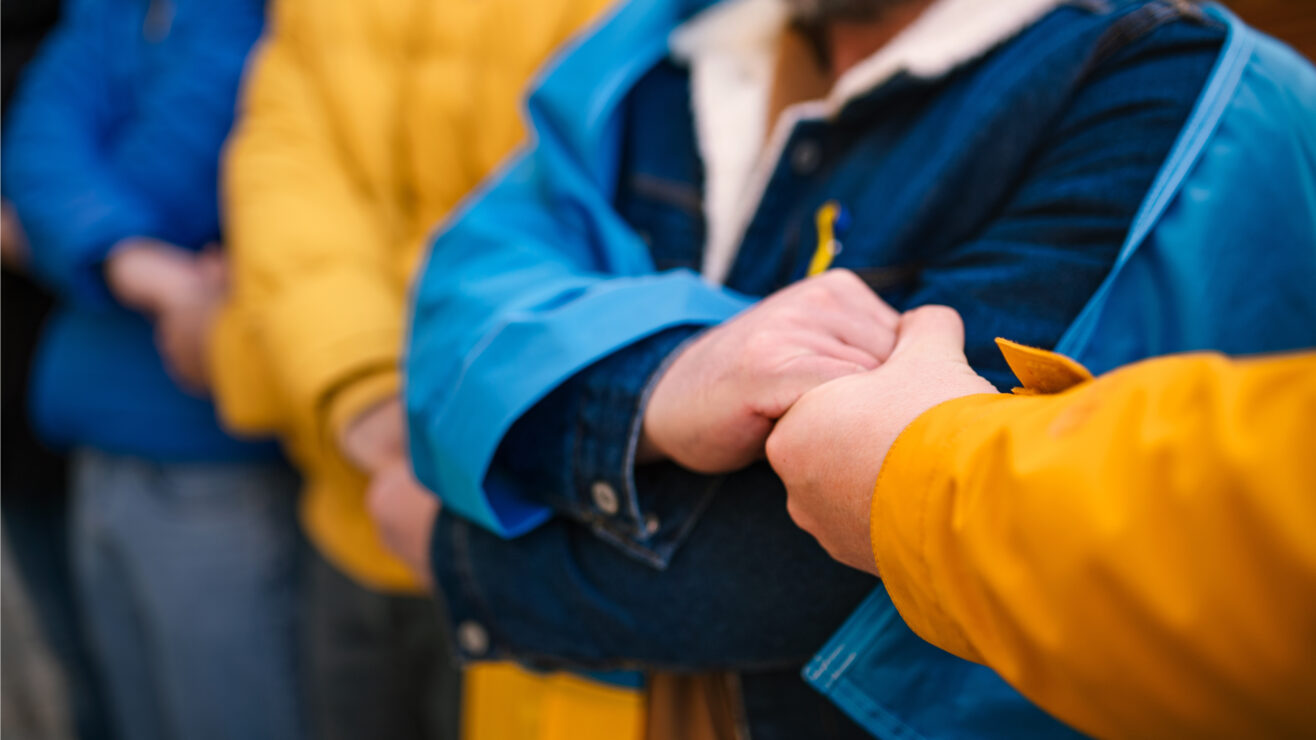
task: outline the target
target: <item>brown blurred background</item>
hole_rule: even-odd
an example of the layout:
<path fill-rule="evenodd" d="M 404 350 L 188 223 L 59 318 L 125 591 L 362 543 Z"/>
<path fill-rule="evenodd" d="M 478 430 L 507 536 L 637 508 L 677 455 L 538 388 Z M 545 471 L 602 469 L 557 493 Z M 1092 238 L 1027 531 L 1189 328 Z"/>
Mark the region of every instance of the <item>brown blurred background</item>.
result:
<path fill-rule="evenodd" d="M 1309 59 L 1316 60 L 1316 0 L 1226 0 L 1226 4 L 1251 24 L 1289 43 Z"/>

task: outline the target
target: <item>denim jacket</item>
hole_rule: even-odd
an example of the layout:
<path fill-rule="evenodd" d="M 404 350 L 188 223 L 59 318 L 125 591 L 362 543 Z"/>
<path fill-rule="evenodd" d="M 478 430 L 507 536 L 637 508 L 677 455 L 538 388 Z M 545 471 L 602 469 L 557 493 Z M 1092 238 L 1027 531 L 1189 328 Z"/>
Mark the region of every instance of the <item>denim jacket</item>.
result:
<path fill-rule="evenodd" d="M 786 517 L 782 484 L 763 464 L 726 476 L 701 476 L 668 464 L 634 467 L 633 458 L 647 390 L 677 349 L 700 331 L 803 276 L 818 237 L 814 216 L 825 203 L 838 202 L 852 215 L 835 266 L 853 270 L 897 309 L 943 302 L 965 316 L 969 361 L 1002 389 L 1013 382 L 992 341 L 997 335 L 1052 348 L 1109 274 L 1144 195 L 1173 146 L 1218 56 L 1224 29 L 1185 4 L 1133 0 L 1065 5 L 989 55 L 936 81 L 899 76 L 847 105 L 833 120 L 804 121 L 793 130 L 722 289 L 695 277 L 704 238 L 701 168 L 689 106 L 689 74 L 646 35 L 684 17 L 674 6 L 658 21 L 654 2 L 628 5 L 549 75 L 530 102 L 538 142 L 438 237 L 417 290 L 407 390 L 413 452 L 419 474 L 462 517 L 441 516 L 433 542 L 434 571 L 467 658 L 512 657 L 545 664 L 602 667 L 641 665 L 741 671 L 746 712 L 756 737 L 822 736 L 825 723 L 855 729 L 810 702 L 804 683 L 778 677 L 801 666 L 875 586 L 873 579 L 835 564 Z M 939 734 L 1057 735 L 1066 732 L 986 670 L 955 667 L 907 698 L 911 707 L 977 701 Z M 892 670 L 918 667 L 934 652 L 894 618 L 880 631 L 900 648 L 885 655 Z"/>

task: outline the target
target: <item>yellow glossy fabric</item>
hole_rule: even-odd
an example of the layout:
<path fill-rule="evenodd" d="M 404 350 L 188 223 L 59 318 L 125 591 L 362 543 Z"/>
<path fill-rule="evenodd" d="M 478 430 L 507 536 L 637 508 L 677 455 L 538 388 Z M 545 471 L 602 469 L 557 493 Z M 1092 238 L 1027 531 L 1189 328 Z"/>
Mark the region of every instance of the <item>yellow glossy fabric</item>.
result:
<path fill-rule="evenodd" d="M 1066 359 L 1011 344 L 1004 351 L 1033 396 L 972 396 L 939 406 L 916 420 L 896 441 L 875 488 L 871 524 L 876 563 L 898 609 L 917 634 L 957 655 L 989 665 L 1037 704 L 1089 734 L 1112 738 L 1217 737 L 1292 737 L 1316 735 L 1316 381 L 1316 353 L 1239 361 L 1208 354 L 1157 359 L 1088 382 L 1085 370 Z"/>
<path fill-rule="evenodd" d="M 364 500 L 366 481 L 336 450 L 335 433 L 359 413 L 397 394 L 406 290 L 428 234 L 452 208 L 512 151 L 523 135 L 518 111 L 521 91 L 552 52 L 603 10 L 609 0 L 277 0 L 265 40 L 251 62 L 237 126 L 226 153 L 223 190 L 227 250 L 232 262 L 233 290 L 211 343 L 216 397 L 224 419 L 237 432 L 280 435 L 306 480 L 300 515 L 311 541 L 334 565 L 364 586 L 381 591 L 419 593 L 418 582 L 402 563 L 385 550 L 369 521 Z M 537 676 L 506 665 L 481 665 L 466 671 L 472 695 L 465 718 L 467 738 L 637 738 L 642 719 L 640 695 L 568 676 Z M 501 722 L 512 715 L 521 719 L 514 734 L 505 734 Z"/>
<path fill-rule="evenodd" d="M 464 734 L 467 739 L 480 738 L 487 740 L 519 740 L 523 738 L 546 740 L 636 740 L 643 736 L 644 697 L 636 692 L 622 691 L 582 678 L 557 674 L 539 675 L 504 664 L 485 666 L 478 671 L 469 671 L 463 687 Z M 508 696 L 518 697 L 516 701 L 508 702 Z"/>

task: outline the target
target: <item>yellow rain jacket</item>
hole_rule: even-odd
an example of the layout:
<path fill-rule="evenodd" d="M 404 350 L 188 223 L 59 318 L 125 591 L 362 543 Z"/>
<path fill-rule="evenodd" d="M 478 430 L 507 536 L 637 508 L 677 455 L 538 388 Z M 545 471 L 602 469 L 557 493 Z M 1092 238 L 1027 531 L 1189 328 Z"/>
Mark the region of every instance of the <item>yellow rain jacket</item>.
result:
<path fill-rule="evenodd" d="M 265 40 L 252 62 L 239 120 L 226 155 L 223 186 L 227 252 L 232 262 L 233 291 L 212 340 L 214 391 L 224 420 L 235 431 L 280 436 L 306 479 L 300 512 L 304 528 L 321 554 L 363 586 L 387 592 L 420 592 L 416 578 L 379 541 L 365 507 L 366 479 L 337 452 L 337 433 L 358 414 L 399 393 L 399 364 L 407 288 L 429 234 L 455 205 L 511 152 L 523 136 L 518 107 L 522 90 L 556 48 L 603 10 L 609 0 L 377 0 L 277 0 Z M 512 717 L 495 714 L 476 721 L 488 738 L 511 732 L 522 738 L 536 721 L 545 739 L 575 726 L 575 737 L 629 737 L 641 722 L 641 697 L 570 677 L 537 677 L 501 665 L 467 673 L 467 719 L 512 693 L 521 709 Z"/>
<path fill-rule="evenodd" d="M 1216 737 L 1295 737 L 1316 735 L 1316 353 L 1234 362 L 1215 354 L 1190 355 L 1143 362 L 1092 381 L 1083 368 L 1060 356 L 1002 343 L 1008 359 L 1031 396 L 971 396 L 944 404 L 919 417 L 898 439 L 885 462 L 873 499 L 871 530 L 877 566 L 900 613 L 918 634 L 952 653 L 990 666 L 1032 701 L 1085 732 L 1107 738 Z"/>

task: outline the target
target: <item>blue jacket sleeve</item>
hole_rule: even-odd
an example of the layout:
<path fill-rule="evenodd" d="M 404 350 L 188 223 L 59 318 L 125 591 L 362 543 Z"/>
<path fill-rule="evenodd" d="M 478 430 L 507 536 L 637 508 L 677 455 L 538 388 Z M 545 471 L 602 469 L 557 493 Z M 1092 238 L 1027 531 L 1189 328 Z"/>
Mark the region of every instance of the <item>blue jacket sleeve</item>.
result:
<path fill-rule="evenodd" d="M 707 284 L 688 270 L 656 274 L 646 246 L 612 209 L 619 119 L 617 105 L 634 82 L 666 49 L 667 34 L 682 17 L 677 4 L 629 3 L 553 70 L 528 102 L 534 143 L 436 238 L 415 291 L 406 388 L 412 457 L 419 478 L 454 511 L 502 536 L 520 535 L 546 520 L 551 510 L 520 483 L 488 477 L 493 456 L 512 423 L 549 393 L 588 366 L 667 329 L 715 324 L 745 308 L 747 299 Z"/>
<path fill-rule="evenodd" d="M 217 173 L 219 152 L 232 120 L 236 91 L 247 51 L 258 36 L 263 19 L 260 3 L 247 0 L 229 3 L 179 3 L 174 17 L 149 18 L 100 0 L 76 2 L 24 76 L 6 129 L 3 144 L 3 192 L 15 207 L 30 241 L 34 271 L 70 301 L 100 303 L 110 300 L 99 270 L 112 245 L 129 236 L 148 236 L 197 247 L 218 236 Z"/>

